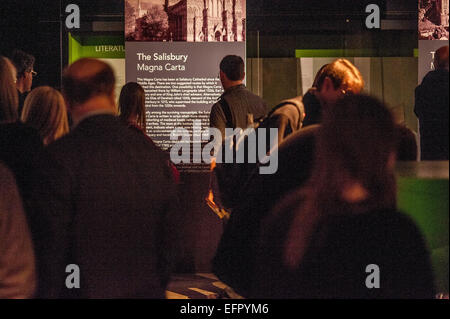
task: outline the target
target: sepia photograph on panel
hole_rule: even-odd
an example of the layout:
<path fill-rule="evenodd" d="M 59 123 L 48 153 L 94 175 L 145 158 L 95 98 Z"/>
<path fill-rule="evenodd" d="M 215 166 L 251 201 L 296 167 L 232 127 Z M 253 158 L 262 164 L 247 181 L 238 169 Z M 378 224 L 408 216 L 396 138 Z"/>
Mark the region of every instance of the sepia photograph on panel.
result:
<path fill-rule="evenodd" d="M 168 42 L 172 41 L 191 42 L 244 42 L 246 38 L 246 0 L 125 0 L 125 35 L 126 41 L 153 41 Z"/>
<path fill-rule="evenodd" d="M 419 0 L 419 12 L 418 17 L 419 19 L 418 23 L 419 27 L 419 40 L 449 40 L 449 0 Z"/>

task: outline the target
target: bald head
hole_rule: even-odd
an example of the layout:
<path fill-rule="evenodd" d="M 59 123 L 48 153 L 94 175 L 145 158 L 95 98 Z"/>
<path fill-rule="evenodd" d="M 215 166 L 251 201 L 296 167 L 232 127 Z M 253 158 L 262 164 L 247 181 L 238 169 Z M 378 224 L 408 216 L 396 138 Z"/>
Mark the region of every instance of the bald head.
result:
<path fill-rule="evenodd" d="M 115 82 L 114 72 L 108 64 L 99 60 L 90 58 L 83 58 L 70 65 L 64 72 L 62 81 L 63 87 L 63 93 L 67 103 L 74 107 L 85 103 L 94 97 L 103 96 L 109 97 L 114 94 Z"/>
<path fill-rule="evenodd" d="M 444 69 L 449 70 L 449 46 L 444 46 L 440 48 L 435 52 L 435 54 L 434 65 L 436 70 L 440 69 Z"/>

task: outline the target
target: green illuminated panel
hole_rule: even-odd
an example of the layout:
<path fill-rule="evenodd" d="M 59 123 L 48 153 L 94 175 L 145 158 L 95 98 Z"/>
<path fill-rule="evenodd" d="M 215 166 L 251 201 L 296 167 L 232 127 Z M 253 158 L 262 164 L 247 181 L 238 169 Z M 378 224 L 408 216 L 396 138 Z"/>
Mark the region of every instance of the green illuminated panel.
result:
<path fill-rule="evenodd" d="M 109 59 L 124 59 L 125 55 L 124 38 L 119 36 L 95 36 L 97 35 L 89 36 L 75 36 L 69 33 L 69 64 L 70 64 L 81 58 L 85 57 Z"/>
<path fill-rule="evenodd" d="M 449 274 L 449 188 L 449 179 L 443 179 L 423 178 L 405 177 L 399 177 L 397 180 L 398 192 L 398 206 L 400 210 L 410 216 L 415 222 L 420 229 L 427 242 L 431 255 L 436 284 L 438 292 L 448 292 Z"/>

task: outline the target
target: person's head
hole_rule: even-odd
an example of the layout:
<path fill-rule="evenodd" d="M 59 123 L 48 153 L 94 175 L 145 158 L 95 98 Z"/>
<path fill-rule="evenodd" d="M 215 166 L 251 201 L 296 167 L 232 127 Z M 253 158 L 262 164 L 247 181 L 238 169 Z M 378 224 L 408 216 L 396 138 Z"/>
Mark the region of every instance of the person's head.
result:
<path fill-rule="evenodd" d="M 394 120 L 390 111 L 380 102 L 374 98 L 364 95 L 349 95 L 338 101 L 335 106 L 324 112 L 323 120 L 317 142 L 316 157 L 316 171 L 318 178 L 322 177 L 323 187 L 335 189 L 331 191 L 341 191 L 343 184 L 347 181 L 360 183 L 368 192 L 376 205 L 381 205 L 394 194 L 385 195 L 385 191 L 392 189 L 386 185 L 386 176 L 392 173 L 393 166 L 392 162 L 395 157 L 397 135 Z"/>
<path fill-rule="evenodd" d="M 120 94 L 119 103 L 119 110 L 120 114 L 119 116 L 123 121 L 127 123 L 131 122 L 136 124 L 140 126 L 145 132 L 145 124 L 146 120 L 145 115 L 145 91 L 138 83 L 130 82 L 123 86 Z"/>
<path fill-rule="evenodd" d="M 318 71 L 315 76 L 312 87 L 317 89 L 319 80 L 320 78 L 321 80 L 321 76 L 324 71 L 324 69 L 330 64 L 324 64 Z"/>
<path fill-rule="evenodd" d="M 35 89 L 25 99 L 23 111 L 21 117 L 21 121 L 36 129 L 40 134 L 44 144 L 47 145 L 61 137 L 69 132 L 69 129 L 66 106 L 63 97 L 57 90 L 47 86 L 43 86 Z"/>
<path fill-rule="evenodd" d="M 434 65 L 436 70 L 444 69 L 449 70 L 449 47 L 448 45 L 440 48 L 435 52 L 434 61 Z"/>
<path fill-rule="evenodd" d="M 35 57 L 31 55 L 20 50 L 15 50 L 12 55 L 12 61 L 16 69 L 17 73 L 17 79 L 16 86 L 18 90 L 22 93 L 31 91 L 33 76 L 38 75 L 34 70 Z"/>
<path fill-rule="evenodd" d="M 220 79 L 225 90 L 233 86 L 238 85 L 242 83 L 245 77 L 245 65 L 243 60 L 241 57 L 234 55 L 229 55 L 224 57 L 220 63 Z"/>
<path fill-rule="evenodd" d="M 388 109 L 380 102 L 374 98 L 363 95 L 349 95 L 338 101 L 335 107 L 331 108 L 324 112 L 322 124 L 318 130 L 316 141 L 315 162 L 307 188 L 308 196 L 292 226 L 285 256 L 288 264 L 295 266 L 305 251 L 312 233 L 319 221 L 327 221 L 329 216 L 343 213 L 350 214 L 360 214 L 379 209 L 390 209 L 395 208 L 396 197 L 394 172 L 395 156 L 397 144 L 397 134 L 393 117 Z"/>
<path fill-rule="evenodd" d="M 319 72 L 316 83 L 317 91 L 317 96 L 324 107 L 332 106 L 340 99 L 347 94 L 359 94 L 362 90 L 364 86 L 364 82 L 360 71 L 349 61 L 345 59 L 338 59 L 327 65 Z"/>
<path fill-rule="evenodd" d="M 12 64 L 7 58 L 0 56 L 0 123 L 4 123 L 13 122 L 17 120 L 18 98 L 18 94 L 15 85 L 15 68 Z"/>
<path fill-rule="evenodd" d="M 74 119 L 74 121 L 85 114 L 93 111 L 104 110 L 115 112 L 117 111 L 115 101 L 115 79 L 114 72 L 108 64 L 99 60 L 91 58 L 84 58 L 75 62 L 64 71 L 62 80 L 63 94 L 69 111 Z"/>

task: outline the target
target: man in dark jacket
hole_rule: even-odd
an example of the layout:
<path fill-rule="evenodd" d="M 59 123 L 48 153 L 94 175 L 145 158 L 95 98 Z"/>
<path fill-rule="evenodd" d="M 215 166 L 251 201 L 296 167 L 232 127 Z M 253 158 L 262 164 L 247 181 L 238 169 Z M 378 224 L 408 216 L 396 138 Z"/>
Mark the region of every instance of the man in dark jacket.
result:
<path fill-rule="evenodd" d="M 225 139 L 225 128 L 240 128 L 245 130 L 249 124 L 247 115 L 251 113 L 254 119 L 264 116 L 266 112 L 266 105 L 263 99 L 248 90 L 243 83 L 245 75 L 245 65 L 243 59 L 238 56 L 230 55 L 223 58 L 220 64 L 220 80 L 225 91 L 220 98 L 220 101 L 213 105 L 210 116 L 210 126 L 219 129 L 222 134 L 222 139 Z"/>
<path fill-rule="evenodd" d="M 223 87 L 225 91 L 221 96 L 219 101 L 212 106 L 210 117 L 210 127 L 220 130 L 221 136 L 221 141 L 216 141 L 219 145 L 222 141 L 222 147 L 226 147 L 227 142 L 224 142 L 227 137 L 230 142 L 230 136 L 226 136 L 226 129 L 239 129 L 244 130 L 252 124 L 254 119 L 262 118 L 266 112 L 266 105 L 263 99 L 249 91 L 243 83 L 245 75 L 245 64 L 241 57 L 233 55 L 229 55 L 224 57 L 220 63 L 220 69 L 219 76 Z M 224 152 L 218 153 L 218 164 L 215 170 L 218 188 L 214 201 L 223 205 L 228 209 L 232 209 L 239 196 L 239 189 L 235 186 L 236 180 L 242 180 L 241 184 L 245 183 L 244 179 L 241 175 L 240 164 L 230 163 L 225 163 L 225 157 Z"/>
<path fill-rule="evenodd" d="M 415 89 L 415 113 L 419 119 L 420 131 L 421 160 L 449 160 L 449 137 L 448 133 L 449 115 L 449 46 L 444 46 L 436 51 L 434 62 L 435 70 L 428 73 L 424 78 L 421 84 Z"/>
<path fill-rule="evenodd" d="M 36 248 L 39 272 L 38 297 L 47 298 L 164 298 L 173 254 L 177 200 L 174 186 L 162 151 L 148 141 L 145 136 L 127 128 L 115 115 L 116 111 L 114 92 L 115 83 L 113 71 L 106 63 L 93 59 L 81 59 L 70 66 L 65 72 L 63 78 L 63 92 L 75 126 L 71 133 L 49 146 L 35 183 L 30 220 Z"/>

